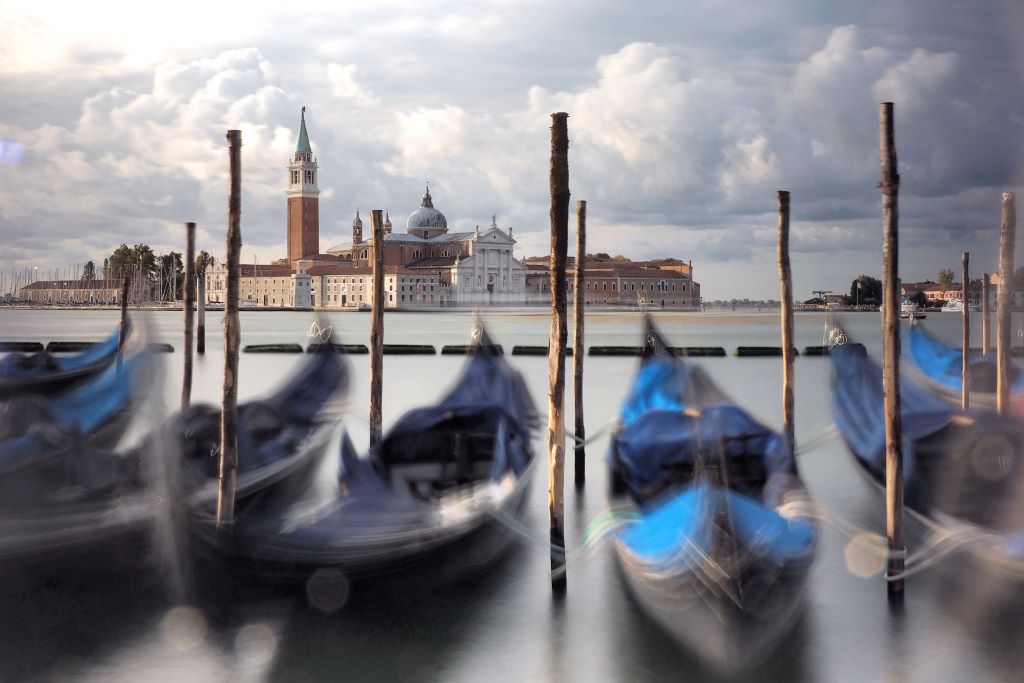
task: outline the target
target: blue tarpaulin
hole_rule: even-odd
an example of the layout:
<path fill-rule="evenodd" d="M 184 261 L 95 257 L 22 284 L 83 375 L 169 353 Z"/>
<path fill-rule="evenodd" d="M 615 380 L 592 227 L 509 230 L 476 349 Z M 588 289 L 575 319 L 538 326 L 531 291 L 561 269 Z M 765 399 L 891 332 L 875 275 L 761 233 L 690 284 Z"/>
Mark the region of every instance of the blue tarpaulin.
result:
<path fill-rule="evenodd" d="M 830 355 L 833 371 L 833 410 L 835 422 L 855 455 L 877 471 L 884 471 L 885 439 L 884 399 L 881 368 L 868 357 L 863 346 L 858 344 L 846 344 L 831 348 Z M 913 442 L 931 435 L 948 425 L 953 418 L 953 411 L 945 402 L 905 376 L 900 376 L 904 471 L 908 485 L 914 478 Z"/>
<path fill-rule="evenodd" d="M 920 324 L 916 324 L 911 329 L 908 336 L 908 350 L 910 358 L 921 370 L 930 379 L 952 390 L 960 391 L 962 387 L 962 350 L 946 344 L 929 332 Z M 994 380 L 996 372 L 995 355 L 991 354 L 987 356 L 977 353 L 968 353 L 968 359 L 971 375 L 971 388 L 991 393 L 995 391 Z M 1024 374 L 1011 365 L 1010 372 L 1011 383 L 1010 390 L 1012 394 L 1024 393 Z M 991 387 L 978 386 L 986 379 Z M 980 377 L 984 372 L 984 379 Z"/>
<path fill-rule="evenodd" d="M 61 373 L 85 368 L 100 361 L 107 356 L 112 356 L 117 351 L 120 335 L 119 329 L 104 340 L 89 347 L 81 353 L 70 356 L 56 356 L 46 352 L 29 355 L 11 353 L 0 359 L 0 379 L 15 379 L 36 377 L 49 373 Z"/>
<path fill-rule="evenodd" d="M 614 437 L 610 454 L 611 464 L 618 472 L 636 500 L 643 501 L 667 480 L 669 466 L 685 463 L 718 463 L 720 459 L 754 454 L 762 460 L 766 476 L 795 470 L 791 448 L 784 437 L 765 426 L 730 401 L 699 366 L 682 362 L 672 356 L 664 342 L 649 322 L 645 354 L 630 392 L 621 409 L 620 416 L 622 428 Z"/>
<path fill-rule="evenodd" d="M 812 524 L 804 520 L 790 520 L 758 502 L 733 491 L 713 486 L 699 479 L 695 484 L 659 502 L 621 532 L 621 540 L 631 551 L 652 563 L 671 563 L 684 554 L 691 554 L 696 560 L 711 555 L 716 520 L 722 512 L 727 514 L 740 551 L 753 551 L 780 565 L 807 552 L 814 546 L 816 534 Z"/>

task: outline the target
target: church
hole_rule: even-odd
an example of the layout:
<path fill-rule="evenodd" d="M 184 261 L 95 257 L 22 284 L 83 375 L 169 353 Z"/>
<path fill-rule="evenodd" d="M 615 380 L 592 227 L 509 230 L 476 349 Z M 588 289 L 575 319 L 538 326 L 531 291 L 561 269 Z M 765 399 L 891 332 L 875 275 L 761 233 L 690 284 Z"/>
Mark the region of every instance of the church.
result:
<path fill-rule="evenodd" d="M 439 307 L 454 305 L 526 304 L 526 267 L 513 256 L 514 239 L 511 228 L 501 230 L 493 214 L 490 227 L 469 232 L 449 232 L 445 215 L 435 207 L 428 186 L 419 206 L 407 217 L 405 233 L 393 232 L 389 214 L 384 222 L 382 244 L 387 308 Z M 288 166 L 287 205 L 287 264 L 244 264 L 241 268 L 240 294 L 242 307 L 270 307 L 356 309 L 369 306 L 376 244 L 372 234 L 364 236 L 364 224 L 358 210 L 352 223 L 352 240 L 319 253 L 319 163 L 312 153 L 303 109 L 296 145 Z M 226 300 L 226 265 L 219 263 L 207 269 L 207 294 L 212 304 Z"/>
<path fill-rule="evenodd" d="M 358 209 L 352 222 L 351 240 L 320 253 L 318 162 L 313 155 L 303 107 L 295 149 L 288 162 L 285 194 L 287 206 L 287 258 L 269 265 L 241 264 L 240 305 L 244 308 L 276 308 L 356 310 L 370 308 L 372 292 L 372 265 L 377 247 L 383 250 L 386 309 L 410 309 L 455 306 L 540 304 L 550 302 L 547 258 L 520 261 L 512 256 L 515 243 L 512 228 L 500 229 L 494 214 L 488 227 L 467 232 L 449 232 L 446 215 L 436 208 L 428 185 L 418 207 L 408 215 L 404 232 L 394 232 L 389 214 L 383 222 L 383 238 L 379 246 L 370 234 L 365 234 L 363 220 Z M 700 285 L 693 280 L 692 263 L 671 259 L 636 262 L 610 258 L 587 260 L 585 302 L 590 305 L 695 310 L 700 308 Z M 206 269 L 206 290 L 209 303 L 223 303 L 226 299 L 226 264 L 219 263 Z M 572 295 L 574 264 L 569 260 L 567 291 Z"/>

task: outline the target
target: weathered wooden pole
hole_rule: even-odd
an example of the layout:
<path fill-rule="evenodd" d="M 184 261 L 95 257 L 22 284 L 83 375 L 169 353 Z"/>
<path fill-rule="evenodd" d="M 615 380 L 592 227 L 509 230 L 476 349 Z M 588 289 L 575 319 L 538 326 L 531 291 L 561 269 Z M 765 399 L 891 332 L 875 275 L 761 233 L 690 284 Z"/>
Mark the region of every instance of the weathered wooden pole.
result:
<path fill-rule="evenodd" d="M 999 286 L 997 292 L 997 338 L 996 342 L 997 366 L 997 411 L 999 415 L 1006 415 L 1010 407 L 1009 402 L 1010 395 L 1008 377 L 1011 348 L 1011 328 L 1013 276 L 1016 222 L 1014 192 L 1003 192 L 1000 243 L 1000 257 Z"/>
<path fill-rule="evenodd" d="M 781 292 L 781 335 L 783 363 L 783 410 L 784 430 L 791 447 L 795 449 L 794 384 L 793 296 L 792 291 L 792 278 L 789 251 L 790 211 L 790 193 L 786 191 L 777 191 L 778 207 L 778 238 L 777 255 Z"/>
<path fill-rule="evenodd" d="M 982 318 L 982 351 L 984 356 L 990 355 L 990 307 L 989 303 L 990 289 L 990 277 L 988 273 L 984 273 L 982 280 L 982 290 L 981 294 L 982 302 L 981 310 Z"/>
<path fill-rule="evenodd" d="M 197 313 L 196 336 L 196 352 L 201 355 L 205 353 L 205 323 L 206 301 L 205 274 L 205 267 L 204 270 L 197 278 Z"/>
<path fill-rule="evenodd" d="M 552 113 L 550 176 L 550 236 L 551 246 L 549 268 L 552 313 L 549 343 L 548 447 L 549 457 L 549 519 L 551 552 L 552 588 L 557 593 L 565 593 L 567 586 L 564 529 L 564 468 L 565 434 L 564 417 L 565 349 L 567 338 L 566 291 L 566 265 L 570 192 L 569 188 L 567 112 Z M 576 353 L 581 354 L 583 349 L 576 349 Z"/>
<path fill-rule="evenodd" d="M 586 200 L 578 200 L 576 205 L 577 225 L 577 242 L 574 285 L 574 328 L 573 343 L 575 434 L 580 441 L 575 444 L 575 487 L 580 491 L 585 485 L 585 448 L 583 442 L 585 435 L 584 408 L 583 403 L 584 329 L 585 301 L 584 297 L 586 257 Z"/>
<path fill-rule="evenodd" d="M 220 456 L 216 520 L 219 530 L 228 528 L 233 524 L 235 491 L 238 461 L 237 420 L 237 378 L 240 331 L 239 312 L 241 231 L 240 224 L 241 202 L 241 130 L 229 130 L 227 134 L 229 153 L 229 196 L 228 203 L 226 295 L 224 326 L 224 340 L 225 366 L 222 399 Z"/>
<path fill-rule="evenodd" d="M 970 405 L 970 382 L 969 363 L 970 341 L 969 268 L 969 252 L 962 252 L 962 291 L 961 295 L 962 303 L 962 410 L 967 411 Z"/>
<path fill-rule="evenodd" d="M 376 448 L 380 443 L 382 432 L 383 330 L 383 316 L 385 304 L 384 296 L 384 244 L 382 210 L 371 210 L 371 223 L 373 239 L 372 250 L 373 259 L 372 268 L 372 290 L 370 340 L 370 449 Z"/>
<path fill-rule="evenodd" d="M 125 341 L 128 337 L 128 291 L 129 281 L 126 275 L 125 279 L 121 286 L 121 333 L 118 339 L 118 349 L 124 349 Z"/>
<path fill-rule="evenodd" d="M 120 320 L 119 349 L 123 348 L 127 337 L 128 327 L 128 319 L 127 315 L 130 281 L 129 277 L 125 276 L 123 280 L 121 291 L 120 312 Z"/>
<path fill-rule="evenodd" d="M 186 222 L 185 284 L 183 296 L 184 326 L 184 369 L 181 402 L 182 409 L 187 408 L 190 402 L 193 374 L 193 338 L 195 291 L 194 262 L 195 229 L 197 225 L 193 222 Z"/>
<path fill-rule="evenodd" d="M 899 577 L 904 569 L 905 549 L 903 539 L 903 520 L 904 486 L 902 450 L 902 428 L 899 374 L 900 338 L 900 306 L 898 276 L 898 195 L 899 185 L 893 123 L 893 103 L 886 102 L 881 104 L 880 119 L 880 156 L 882 175 L 881 183 L 883 211 L 883 279 L 884 320 L 883 327 L 883 378 L 886 446 L 886 527 L 889 555 L 887 566 L 887 594 L 891 605 L 901 605 L 904 598 L 904 579 Z"/>

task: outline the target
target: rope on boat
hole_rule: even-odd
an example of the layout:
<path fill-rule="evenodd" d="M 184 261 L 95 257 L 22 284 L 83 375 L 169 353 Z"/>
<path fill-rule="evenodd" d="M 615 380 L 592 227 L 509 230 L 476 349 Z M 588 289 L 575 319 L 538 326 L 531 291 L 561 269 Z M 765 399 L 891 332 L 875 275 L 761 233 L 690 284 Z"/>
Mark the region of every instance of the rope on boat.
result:
<path fill-rule="evenodd" d="M 826 443 L 832 440 L 841 433 L 834 423 L 822 423 L 814 432 L 811 437 L 800 442 L 798 446 L 794 449 L 794 455 L 799 457 L 806 455 L 816 450 Z"/>
<path fill-rule="evenodd" d="M 580 450 L 600 439 L 605 437 L 609 432 L 617 430 L 622 425 L 618 417 L 613 419 L 601 427 L 587 438 L 583 439 L 576 435 L 566 427 L 565 431 L 566 436 L 577 442 L 573 450 Z"/>
<path fill-rule="evenodd" d="M 607 538 L 616 530 L 638 518 L 638 513 L 627 509 L 607 508 L 590 520 L 583 534 L 580 545 L 573 553 L 566 555 L 565 548 L 558 548 L 551 544 L 548 537 L 534 532 L 518 518 L 503 509 L 495 508 L 488 510 L 491 516 L 526 542 L 547 554 L 554 550 L 557 556 L 560 552 L 564 558 L 561 565 L 551 571 L 554 578 L 567 572 L 569 567 L 586 558 Z"/>

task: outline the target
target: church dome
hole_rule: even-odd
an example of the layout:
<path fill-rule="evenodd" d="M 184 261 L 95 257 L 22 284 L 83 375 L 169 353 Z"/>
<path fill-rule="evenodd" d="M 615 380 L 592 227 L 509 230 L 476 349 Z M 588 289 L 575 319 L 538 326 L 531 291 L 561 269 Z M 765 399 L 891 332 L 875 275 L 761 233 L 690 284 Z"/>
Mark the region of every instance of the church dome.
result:
<path fill-rule="evenodd" d="M 447 231 L 447 222 L 444 214 L 433 207 L 432 198 L 427 187 L 426 193 L 423 198 L 420 207 L 410 214 L 407 221 L 407 232 L 417 229 L 423 229 L 427 228 L 440 229 L 445 232 Z"/>

